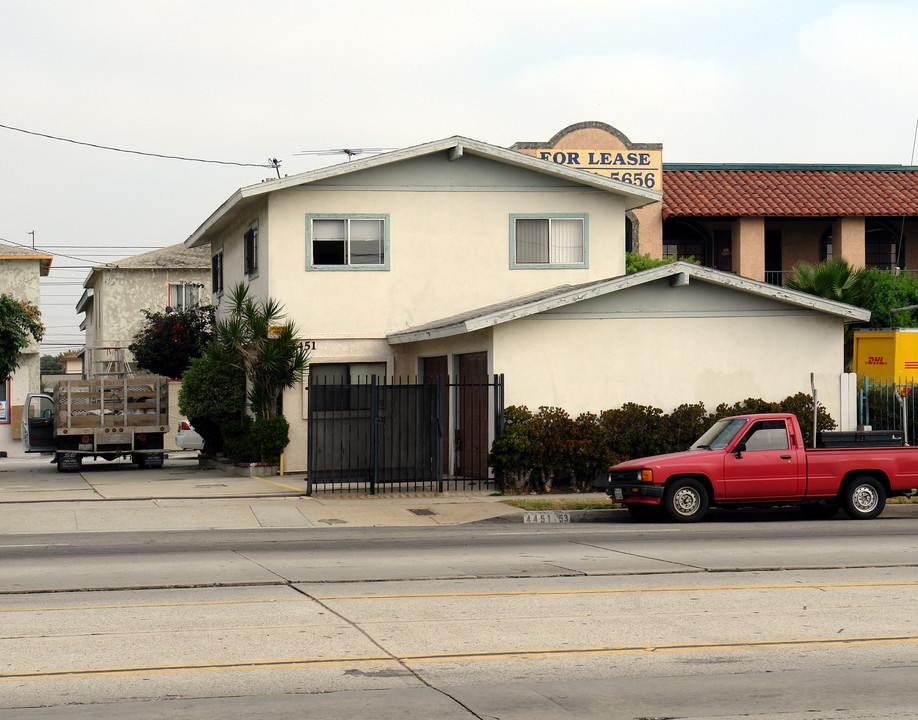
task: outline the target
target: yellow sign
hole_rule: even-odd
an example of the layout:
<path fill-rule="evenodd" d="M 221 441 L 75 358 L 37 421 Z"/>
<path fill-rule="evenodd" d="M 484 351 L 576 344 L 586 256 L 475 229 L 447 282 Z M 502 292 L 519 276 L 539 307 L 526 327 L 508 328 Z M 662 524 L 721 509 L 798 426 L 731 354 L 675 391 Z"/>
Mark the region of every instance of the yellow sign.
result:
<path fill-rule="evenodd" d="M 662 150 L 595 150 L 573 149 L 539 149 L 526 152 L 542 159 L 573 168 L 589 171 L 612 179 L 647 188 L 659 188 L 662 171 Z"/>

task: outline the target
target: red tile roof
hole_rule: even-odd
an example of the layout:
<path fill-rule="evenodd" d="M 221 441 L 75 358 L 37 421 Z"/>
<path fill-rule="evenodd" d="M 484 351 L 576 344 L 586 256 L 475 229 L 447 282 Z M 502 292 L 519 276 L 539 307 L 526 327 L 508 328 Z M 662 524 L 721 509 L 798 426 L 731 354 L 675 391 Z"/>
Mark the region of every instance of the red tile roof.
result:
<path fill-rule="evenodd" d="M 780 167 L 762 168 L 719 166 L 674 166 L 663 170 L 663 217 L 684 216 L 782 216 L 804 217 L 825 216 L 918 216 L 918 168 L 897 166 L 839 167 Z"/>

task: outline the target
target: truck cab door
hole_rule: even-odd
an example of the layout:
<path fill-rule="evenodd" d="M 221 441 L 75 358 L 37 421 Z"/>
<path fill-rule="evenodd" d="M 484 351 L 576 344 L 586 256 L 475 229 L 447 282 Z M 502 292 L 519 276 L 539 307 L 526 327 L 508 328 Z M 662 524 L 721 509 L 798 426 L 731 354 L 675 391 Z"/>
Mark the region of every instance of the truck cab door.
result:
<path fill-rule="evenodd" d="M 22 417 L 22 440 L 24 452 L 43 452 L 56 450 L 56 442 L 54 432 L 54 420 L 53 416 L 54 404 L 51 396 L 40 394 L 29 394 L 26 398 L 26 404 Z"/>
<path fill-rule="evenodd" d="M 802 495 L 801 480 L 801 451 L 790 444 L 785 420 L 761 420 L 753 423 L 724 457 L 725 497 L 731 500 L 762 500 L 791 499 Z"/>

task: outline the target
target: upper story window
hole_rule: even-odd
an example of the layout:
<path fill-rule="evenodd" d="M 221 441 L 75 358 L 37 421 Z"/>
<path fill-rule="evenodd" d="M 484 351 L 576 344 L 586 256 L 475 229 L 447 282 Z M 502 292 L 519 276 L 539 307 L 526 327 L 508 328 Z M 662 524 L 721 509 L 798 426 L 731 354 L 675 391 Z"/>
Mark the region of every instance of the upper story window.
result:
<path fill-rule="evenodd" d="M 339 270 L 343 269 L 388 270 L 388 215 L 362 215 L 356 216 L 334 215 L 307 215 L 307 264 L 310 269 Z"/>
<path fill-rule="evenodd" d="M 511 268 L 581 268 L 588 267 L 588 225 L 586 215 L 511 215 Z"/>
<path fill-rule="evenodd" d="M 244 234 L 244 273 L 247 275 L 253 275 L 257 273 L 258 269 L 258 227 L 257 222 L 252 224 Z"/>
<path fill-rule="evenodd" d="M 212 294 L 219 294 L 223 292 L 223 251 L 221 250 L 212 256 L 212 271 L 211 275 L 212 283 Z"/>
<path fill-rule="evenodd" d="M 203 285 L 195 283 L 170 283 L 168 289 L 167 306 L 177 310 L 184 310 L 196 307 L 200 304 L 200 295 Z"/>

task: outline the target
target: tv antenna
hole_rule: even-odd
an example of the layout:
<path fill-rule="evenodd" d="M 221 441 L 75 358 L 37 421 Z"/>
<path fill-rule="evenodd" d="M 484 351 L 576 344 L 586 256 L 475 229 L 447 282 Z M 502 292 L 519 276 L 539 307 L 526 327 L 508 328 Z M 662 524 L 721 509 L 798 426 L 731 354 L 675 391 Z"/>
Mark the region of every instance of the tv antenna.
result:
<path fill-rule="evenodd" d="M 357 155 L 370 154 L 377 154 L 393 150 L 396 148 L 343 148 L 339 149 L 315 150 L 302 151 L 294 154 L 295 155 L 327 156 L 332 155 L 338 155 L 343 154 L 347 156 L 348 162 Z"/>

